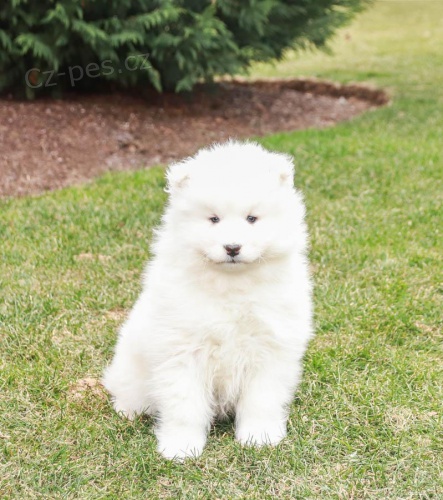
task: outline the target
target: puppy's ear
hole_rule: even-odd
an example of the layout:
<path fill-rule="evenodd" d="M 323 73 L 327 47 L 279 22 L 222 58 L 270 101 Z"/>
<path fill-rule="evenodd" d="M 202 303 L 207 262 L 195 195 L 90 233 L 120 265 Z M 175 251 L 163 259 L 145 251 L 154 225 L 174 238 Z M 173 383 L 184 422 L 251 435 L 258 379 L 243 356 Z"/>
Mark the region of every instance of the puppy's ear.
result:
<path fill-rule="evenodd" d="M 166 174 L 167 182 L 166 192 L 173 193 L 181 189 L 188 183 L 190 176 L 190 168 L 189 161 L 184 160 L 184 161 L 177 163 L 171 164 L 167 170 Z"/>
<path fill-rule="evenodd" d="M 277 154 L 276 168 L 279 174 L 280 180 L 282 185 L 289 187 L 293 187 L 294 183 L 294 166 L 293 161 L 291 156 L 283 154 Z"/>

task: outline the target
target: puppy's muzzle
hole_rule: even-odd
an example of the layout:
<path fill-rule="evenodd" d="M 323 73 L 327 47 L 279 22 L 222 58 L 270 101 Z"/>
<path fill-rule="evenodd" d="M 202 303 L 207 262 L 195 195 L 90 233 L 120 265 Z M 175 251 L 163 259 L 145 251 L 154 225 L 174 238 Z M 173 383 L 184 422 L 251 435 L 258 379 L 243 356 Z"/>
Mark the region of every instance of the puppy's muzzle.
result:
<path fill-rule="evenodd" d="M 231 244 L 233 245 L 225 245 L 224 248 L 226 249 L 227 255 L 231 256 L 229 257 L 234 257 L 238 255 L 239 255 L 241 249 L 241 245 L 235 244 Z"/>

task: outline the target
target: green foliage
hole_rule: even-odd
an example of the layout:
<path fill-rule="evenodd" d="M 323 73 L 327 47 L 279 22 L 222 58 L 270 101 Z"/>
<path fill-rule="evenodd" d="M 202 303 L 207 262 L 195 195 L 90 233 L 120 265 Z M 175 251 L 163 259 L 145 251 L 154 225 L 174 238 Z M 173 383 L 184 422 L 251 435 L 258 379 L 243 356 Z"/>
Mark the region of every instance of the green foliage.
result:
<path fill-rule="evenodd" d="M 10 89 L 32 96 L 53 89 L 56 85 L 68 87 L 90 87 L 105 80 L 112 81 L 124 86 L 151 85 L 160 90 L 190 90 L 198 80 L 210 80 L 217 75 L 243 73 L 252 62 L 279 59 L 287 48 L 301 49 L 310 46 L 322 46 L 334 31 L 371 0 L 228 0 L 81 0 L 3 0 L 0 10 L 0 91 Z"/>

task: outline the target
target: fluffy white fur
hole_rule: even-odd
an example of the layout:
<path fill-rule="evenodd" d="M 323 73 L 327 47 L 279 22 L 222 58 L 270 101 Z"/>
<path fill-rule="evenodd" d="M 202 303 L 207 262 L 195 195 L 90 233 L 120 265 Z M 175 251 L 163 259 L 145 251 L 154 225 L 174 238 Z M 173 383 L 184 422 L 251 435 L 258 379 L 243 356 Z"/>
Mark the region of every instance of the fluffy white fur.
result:
<path fill-rule="evenodd" d="M 202 453 L 210 425 L 215 417 L 236 412 L 236 437 L 241 443 L 253 445 L 276 444 L 285 436 L 289 405 L 301 376 L 303 355 L 312 332 L 311 287 L 306 256 L 307 238 L 302 197 L 293 187 L 293 164 L 288 156 L 267 151 L 257 144 L 230 142 L 200 151 L 197 155 L 171 166 L 167 172 L 169 199 L 153 248 L 154 257 L 147 266 L 142 293 L 121 330 L 113 359 L 104 376 L 104 384 L 113 397 L 115 410 L 130 418 L 141 413 L 153 414 L 157 419 L 156 430 L 159 451 L 167 458 L 179 458 Z M 241 245 L 240 254 L 229 257 L 225 245 Z"/>

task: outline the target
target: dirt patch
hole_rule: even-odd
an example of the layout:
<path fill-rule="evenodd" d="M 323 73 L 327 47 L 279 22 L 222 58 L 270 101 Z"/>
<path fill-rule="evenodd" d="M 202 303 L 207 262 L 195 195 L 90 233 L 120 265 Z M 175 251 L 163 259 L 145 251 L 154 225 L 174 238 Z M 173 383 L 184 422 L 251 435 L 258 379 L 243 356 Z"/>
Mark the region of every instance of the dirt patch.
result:
<path fill-rule="evenodd" d="M 230 138 L 243 138 L 312 127 L 321 128 L 349 119 L 368 109 L 388 103 L 388 98 L 383 91 L 358 85 L 344 86 L 312 80 L 265 80 L 253 82 L 236 80 L 223 81 L 212 87 L 199 86 L 191 96 L 171 94 L 141 96 L 121 93 L 102 95 L 75 95 L 63 100 L 41 100 L 33 102 L 18 102 L 8 98 L 0 100 L 0 196 L 12 196 L 34 194 L 82 182 L 110 170 L 126 170 L 151 166 L 176 160 L 191 154 L 204 145 Z"/>
<path fill-rule="evenodd" d="M 107 397 L 104 388 L 99 380 L 91 377 L 86 378 L 78 380 L 70 386 L 68 393 L 70 400 L 82 400 L 88 396 L 91 396 L 102 399 L 106 399 Z"/>

